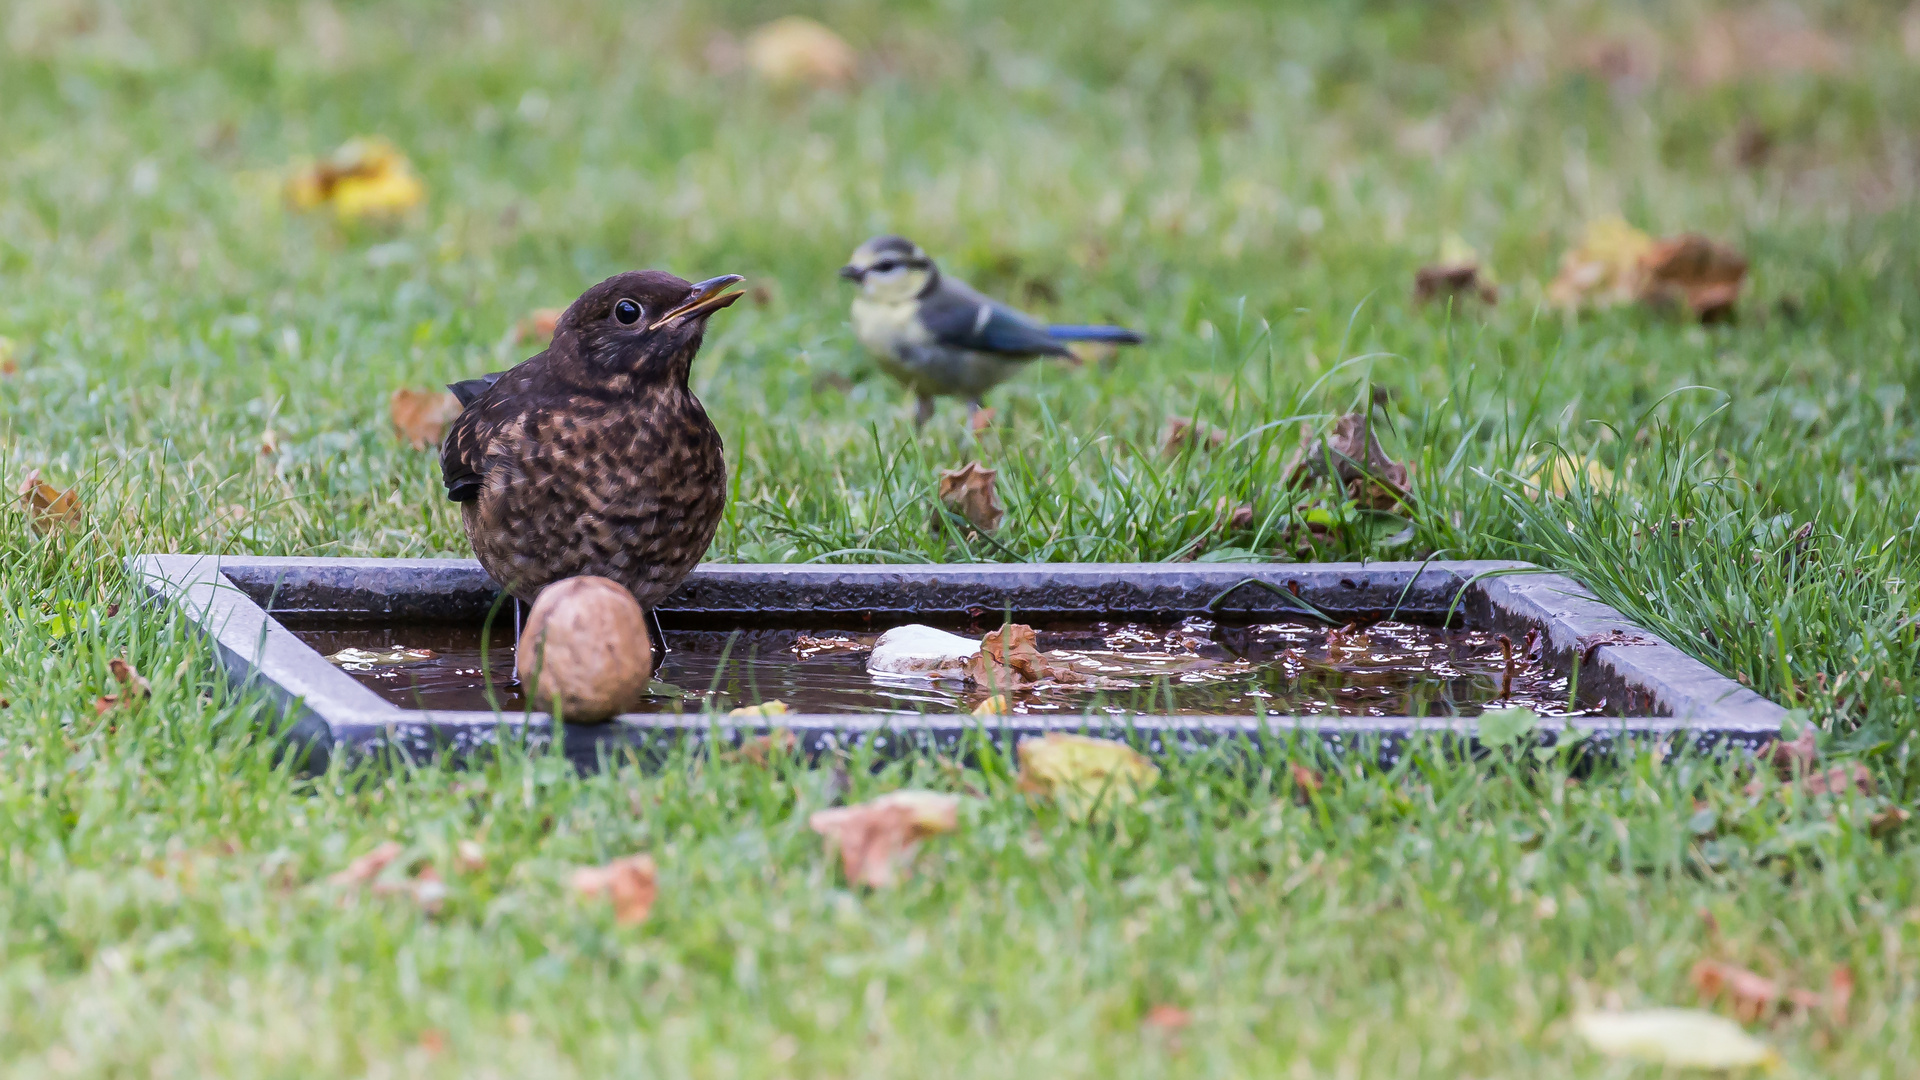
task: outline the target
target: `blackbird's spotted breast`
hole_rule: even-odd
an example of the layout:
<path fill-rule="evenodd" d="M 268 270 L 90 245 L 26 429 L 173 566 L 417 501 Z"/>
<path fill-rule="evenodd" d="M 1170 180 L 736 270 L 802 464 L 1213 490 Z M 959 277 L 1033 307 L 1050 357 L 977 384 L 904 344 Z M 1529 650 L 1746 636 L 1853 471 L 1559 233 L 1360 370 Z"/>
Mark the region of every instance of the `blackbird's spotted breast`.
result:
<path fill-rule="evenodd" d="M 488 573 L 514 596 L 529 602 L 549 582 L 582 575 L 603 576 L 623 584 L 649 611 L 677 587 L 704 555 L 715 533 L 725 505 L 726 474 L 721 437 L 688 383 L 709 317 L 741 296 L 726 289 L 742 280 L 732 274 L 694 284 L 660 270 L 620 274 L 590 288 L 564 312 L 548 349 L 508 370 L 450 386 L 465 406 L 442 445 L 441 464 L 448 497 L 462 504 L 463 521 L 475 555 Z"/>

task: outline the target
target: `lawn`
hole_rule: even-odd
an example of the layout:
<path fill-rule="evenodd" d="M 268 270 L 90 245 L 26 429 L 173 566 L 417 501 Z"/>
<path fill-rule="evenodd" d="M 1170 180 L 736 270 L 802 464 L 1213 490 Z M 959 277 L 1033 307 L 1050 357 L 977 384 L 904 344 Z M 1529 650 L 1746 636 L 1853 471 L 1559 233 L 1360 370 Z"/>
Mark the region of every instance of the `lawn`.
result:
<path fill-rule="evenodd" d="M 0 515 L 0 1069 L 17 1076 L 1628 1076 L 1572 1032 L 1579 1009 L 1698 1004 L 1689 969 L 1714 958 L 1815 990 L 1850 970 L 1851 1009 L 1793 1011 L 1749 1023 L 1793 1075 L 1910 1076 L 1920 1048 L 1920 821 L 1873 836 L 1867 810 L 1912 801 L 1920 622 L 1920 7 L 1868 2 L 1757 6 L 1457 3 L 899 4 L 841 0 L 807 8 L 859 51 L 857 78 L 839 89 L 776 88 L 742 65 L 741 38 L 788 8 L 744 3 L 199 3 L 11 0 L 0 28 L 0 478 L 77 488 L 85 525 L 42 535 L 11 497 Z M 303 776 L 276 760 L 264 703 L 219 681 L 208 648 L 137 597 L 119 560 L 142 551 L 465 557 L 434 457 L 393 434 L 388 394 L 496 370 L 532 352 L 519 323 L 620 269 L 746 275 L 751 299 L 716 317 L 694 379 L 727 442 L 734 492 L 711 559 L 750 561 L 1524 558 L 1551 566 L 1817 725 L 1824 758 L 1870 769 L 1879 799 L 1788 796 L 1744 762 L 1638 752 L 1576 777 L 1562 758 L 1462 762 L 1420 752 L 1391 772 L 1279 746 L 1252 760 L 1173 760 L 1143 801 L 1088 826 L 1021 797 L 1002 762 L 910 761 L 879 770 L 708 760 L 579 776 L 561 761 L 508 754 L 479 768 Z M 859 353 L 835 267 L 878 231 L 906 232 L 971 283 L 1059 321 L 1122 321 L 1152 340 L 1107 362 L 1042 364 L 990 397 L 995 422 L 974 438 L 956 402 L 916 432 L 910 399 Z M 1695 230 L 1741 248 L 1752 262 L 1735 323 L 1709 326 L 1630 305 L 1575 316 L 1547 303 L 1547 285 L 1588 222 L 1616 215 L 1659 237 Z M 807 822 L 811 811 L 908 785 L 969 793 L 957 833 L 928 842 L 912 878 L 892 890 L 851 889 Z M 1383 519 L 1287 473 L 1301 431 L 1378 397 L 1387 453 L 1415 468 L 1409 505 Z M 427 197 L 398 219 L 348 221 L 286 205 L 287 171 L 357 136 L 384 136 L 411 158 Z M 927 528 L 937 474 L 976 458 L 998 469 L 1007 521 L 985 539 Z M 639 927 L 571 893 L 573 869 L 644 851 L 659 865 L 659 901 Z M 439 911 L 330 880 L 387 839 L 446 879 Z M 1496 275 L 1499 304 L 1416 305 L 1413 272 L 1463 243 Z M 149 702 L 95 712 L 119 656 L 152 680 Z M 1222 428 L 1228 444 L 1163 455 L 1160 431 L 1175 416 Z M 1288 764 L 1327 774 L 1309 797 Z"/>

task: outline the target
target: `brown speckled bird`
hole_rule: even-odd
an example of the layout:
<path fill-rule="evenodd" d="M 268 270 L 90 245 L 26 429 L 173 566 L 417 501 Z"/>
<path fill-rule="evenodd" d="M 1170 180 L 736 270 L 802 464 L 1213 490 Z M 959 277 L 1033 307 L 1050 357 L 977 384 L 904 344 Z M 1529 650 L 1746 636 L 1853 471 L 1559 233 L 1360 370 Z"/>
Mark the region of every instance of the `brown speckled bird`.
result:
<path fill-rule="evenodd" d="M 625 585 L 648 611 L 680 584 L 707 550 L 725 507 L 726 477 L 722 439 L 689 386 L 689 373 L 710 316 L 742 295 L 725 291 L 742 278 L 730 275 L 693 284 L 663 271 L 618 274 L 588 290 L 560 316 L 549 348 L 509 370 L 450 386 L 465 406 L 443 443 L 441 465 L 449 499 L 462 503 L 464 527 L 482 568 L 516 597 L 528 601 L 548 582 L 581 575 L 604 576 Z"/>

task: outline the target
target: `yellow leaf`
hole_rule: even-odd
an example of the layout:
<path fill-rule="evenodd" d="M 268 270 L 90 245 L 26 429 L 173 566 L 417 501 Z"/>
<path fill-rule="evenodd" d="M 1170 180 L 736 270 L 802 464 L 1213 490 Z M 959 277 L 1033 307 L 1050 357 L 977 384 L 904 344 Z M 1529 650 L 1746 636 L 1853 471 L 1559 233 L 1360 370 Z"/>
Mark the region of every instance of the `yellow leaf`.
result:
<path fill-rule="evenodd" d="M 1040 738 L 1024 740 L 1018 745 L 1021 790 L 1053 799 L 1073 821 L 1091 820 L 1102 807 L 1133 803 L 1156 783 L 1160 772 L 1148 759 L 1122 742 L 1056 732 Z"/>
<path fill-rule="evenodd" d="M 735 708 L 729 711 L 728 716 L 748 718 L 755 717 L 768 717 L 788 714 L 791 710 L 787 704 L 777 699 L 773 699 L 761 703 L 757 705 Z"/>
<path fill-rule="evenodd" d="M 1597 461 L 1589 460 L 1578 466 L 1565 455 L 1556 454 L 1550 457 L 1530 459 L 1516 471 L 1537 494 L 1542 493 L 1565 498 L 1576 488 L 1580 477 L 1584 474 L 1587 488 L 1594 493 L 1609 493 L 1617 488 L 1617 479 L 1612 471 Z"/>
<path fill-rule="evenodd" d="M 825 25 L 803 16 L 791 15 L 774 20 L 756 29 L 747 40 L 745 50 L 748 63 L 760 77 L 778 85 L 805 84 L 818 87 L 844 85 L 854 79 L 858 58 L 853 48 Z"/>
<path fill-rule="evenodd" d="M 1548 299 L 1556 305 L 1571 308 L 1587 305 L 1600 306 L 1630 302 L 1638 298 L 1642 279 L 1641 260 L 1654 246 L 1654 239 L 1617 216 L 1597 220 L 1589 223 L 1579 244 L 1564 254 L 1558 275 L 1548 287 Z"/>
<path fill-rule="evenodd" d="M 1657 1008 L 1616 1012 L 1588 1012 L 1575 1015 L 1573 1025 L 1592 1047 L 1605 1055 L 1677 1067 L 1720 1069 L 1774 1065 L 1779 1058 L 1771 1048 L 1746 1033 L 1738 1024 L 1723 1017 L 1697 1009 Z"/>
<path fill-rule="evenodd" d="M 288 178 L 285 189 L 288 202 L 297 209 L 310 210 L 329 204 L 342 219 L 398 214 L 419 204 L 425 196 L 424 185 L 413 172 L 407 159 L 387 140 L 376 138 L 358 138 L 348 141 L 325 160 L 298 169 Z"/>

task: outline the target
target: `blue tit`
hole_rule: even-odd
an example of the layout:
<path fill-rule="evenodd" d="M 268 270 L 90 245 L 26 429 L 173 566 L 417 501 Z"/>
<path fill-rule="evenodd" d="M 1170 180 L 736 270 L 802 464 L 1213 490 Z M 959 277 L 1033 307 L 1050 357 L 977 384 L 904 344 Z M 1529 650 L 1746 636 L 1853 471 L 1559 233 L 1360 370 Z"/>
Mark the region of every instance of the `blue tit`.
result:
<path fill-rule="evenodd" d="M 862 244 L 838 273 L 861 289 L 852 304 L 852 321 L 857 338 L 876 357 L 882 369 L 917 394 L 916 422 L 923 425 L 933 415 L 935 395 L 959 396 L 978 410 L 982 395 L 1038 356 L 1070 356 L 1064 342 L 1084 341 L 1118 345 L 1142 343 L 1141 334 L 1116 326 L 1052 326 L 986 297 L 959 280 L 943 275 L 921 247 L 900 236 L 882 235 Z"/>

